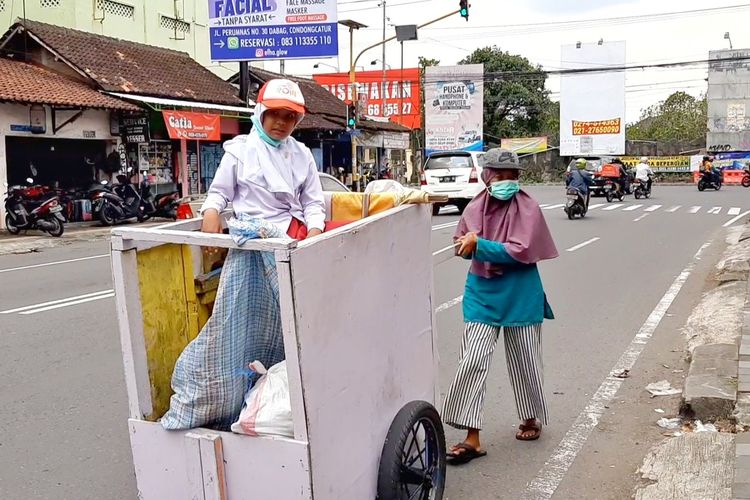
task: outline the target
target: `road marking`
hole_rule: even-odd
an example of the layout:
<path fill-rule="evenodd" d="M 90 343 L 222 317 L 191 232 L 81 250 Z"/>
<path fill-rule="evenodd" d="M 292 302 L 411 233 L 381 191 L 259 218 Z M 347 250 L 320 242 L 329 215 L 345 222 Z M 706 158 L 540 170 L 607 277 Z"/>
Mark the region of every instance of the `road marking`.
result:
<path fill-rule="evenodd" d="M 735 216 L 740 214 L 741 212 L 741 208 L 737 207 L 733 207 L 728 210 L 728 215 L 731 216 Z"/>
<path fill-rule="evenodd" d="M 579 415 L 560 443 L 533 480 L 529 483 L 522 497 L 523 500 L 546 500 L 552 497 L 602 416 L 625 380 L 613 376 L 625 370 L 631 370 L 694 269 L 702 253 L 711 245 L 711 240 L 700 248 L 691 261 L 675 280 L 643 324 L 627 349 L 622 355 L 586 406 Z"/>
<path fill-rule="evenodd" d="M 745 212 L 733 218 L 723 225 L 723 227 L 729 227 L 741 219 L 745 217 L 750 214 L 750 210 Z"/>
<path fill-rule="evenodd" d="M 457 226 L 459 222 L 460 221 L 456 221 L 452 222 L 438 225 L 432 226 L 432 231 L 435 231 Z"/>
<path fill-rule="evenodd" d="M 639 204 L 637 205 L 632 205 L 624 209 L 623 211 L 634 211 L 641 207 L 643 207 L 643 205 Z"/>
<path fill-rule="evenodd" d="M 4 311 L 0 311 L 0 314 L 10 314 L 25 311 L 61 304 L 66 304 L 73 301 L 112 294 L 113 290 L 110 289 L 72 297 L 31 305 Z"/>
<path fill-rule="evenodd" d="M 634 218 L 634 222 L 638 222 L 644 219 L 650 215 L 649 213 L 645 213 L 639 217 L 635 219 Z"/>
<path fill-rule="evenodd" d="M 439 313 L 449 309 L 459 304 L 463 301 L 463 295 L 460 296 L 455 298 L 443 304 L 442 304 L 435 309 L 435 313 Z"/>
<path fill-rule="evenodd" d="M 714 207 L 707 212 L 709 214 L 720 214 L 722 209 L 722 207 Z"/>
<path fill-rule="evenodd" d="M 556 205 L 551 205 L 544 208 L 542 209 L 545 210 L 550 210 L 557 209 L 561 208 L 565 206 L 565 204 L 554 204 Z"/>
<path fill-rule="evenodd" d="M 591 210 L 599 208 L 605 205 L 603 204 L 593 204 L 595 205 L 590 205 L 588 208 L 588 210 Z"/>
<path fill-rule="evenodd" d="M 663 206 L 661 205 L 653 205 L 644 210 L 644 212 L 654 212 L 661 208 Z"/>
<path fill-rule="evenodd" d="M 23 270 L 52 266 L 64 264 L 84 261 L 109 257 L 109 254 L 104 254 L 102 255 L 97 255 L 88 257 L 72 259 L 39 264 L 5 269 L 0 269 L 0 273 L 4 273 Z"/>
<path fill-rule="evenodd" d="M 114 297 L 114 292 L 110 292 L 112 293 L 82 299 L 70 302 L 63 303 L 49 306 L 37 309 L 28 310 L 20 313 L 22 315 L 30 315 L 48 311 L 76 305 L 95 301 Z"/>
<path fill-rule="evenodd" d="M 603 208 L 603 210 L 608 211 L 612 211 L 617 209 L 623 206 L 623 204 L 613 204 L 615 205 L 611 205 L 605 208 Z"/>
<path fill-rule="evenodd" d="M 679 210 L 683 206 L 679 205 L 677 206 L 676 206 L 669 208 L 669 209 L 665 211 L 669 213 L 674 213 Z"/>
<path fill-rule="evenodd" d="M 700 206 L 693 206 L 689 211 L 690 214 L 696 214 L 699 212 L 702 207 Z"/>
<path fill-rule="evenodd" d="M 595 237 L 571 248 L 567 249 L 568 252 L 574 252 L 597 241 L 601 239 L 599 237 Z"/>

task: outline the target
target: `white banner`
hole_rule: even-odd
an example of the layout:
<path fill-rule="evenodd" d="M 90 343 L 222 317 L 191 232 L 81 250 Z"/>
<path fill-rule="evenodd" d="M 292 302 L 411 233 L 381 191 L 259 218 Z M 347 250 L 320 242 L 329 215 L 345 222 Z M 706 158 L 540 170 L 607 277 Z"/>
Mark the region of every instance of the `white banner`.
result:
<path fill-rule="evenodd" d="M 561 78 L 560 121 L 560 152 L 562 156 L 595 155 L 621 155 L 625 153 L 625 71 L 616 71 L 564 74 Z M 563 45 L 561 65 L 562 69 L 582 69 L 601 68 L 611 66 L 624 66 L 626 62 L 625 42 L 607 42 L 600 44 Z"/>
<path fill-rule="evenodd" d="M 482 64 L 477 65 L 462 65 L 449 67 L 439 66 L 426 68 L 425 81 L 425 113 L 426 151 L 428 155 L 436 151 L 453 150 L 482 151 L 484 146 L 483 135 L 483 111 L 484 69 Z"/>

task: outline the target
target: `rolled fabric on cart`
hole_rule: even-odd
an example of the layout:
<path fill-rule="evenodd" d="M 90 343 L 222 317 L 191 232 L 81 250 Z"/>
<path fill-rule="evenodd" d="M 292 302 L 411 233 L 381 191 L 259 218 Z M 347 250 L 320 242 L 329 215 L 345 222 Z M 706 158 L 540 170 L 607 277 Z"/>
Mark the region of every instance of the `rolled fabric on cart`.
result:
<path fill-rule="evenodd" d="M 260 218 L 252 217 L 247 214 L 240 213 L 228 221 L 228 225 L 232 238 L 238 245 L 242 246 L 246 242 L 253 239 L 259 239 L 278 238 L 289 239 L 287 234 L 274 224 Z"/>
<path fill-rule="evenodd" d="M 259 362 L 251 363 L 250 369 L 262 375 L 255 385 L 249 390 L 245 398 L 245 402 L 238 420 L 231 425 L 231 430 L 236 433 L 252 436 L 277 436 L 294 438 L 294 431 L 286 365 L 285 360 L 267 369 Z"/>
<path fill-rule="evenodd" d="M 277 268 L 274 253 L 231 249 L 226 259 L 220 281 L 213 313 L 201 332 L 185 349 L 178 359 L 172 377 L 172 395 L 169 409 L 161 420 L 162 427 L 173 430 L 204 427 L 228 431 L 240 413 L 246 393 L 255 379 L 255 374 L 247 368 L 250 363 L 257 360 L 268 366 L 275 365 L 285 359 L 280 312 Z"/>

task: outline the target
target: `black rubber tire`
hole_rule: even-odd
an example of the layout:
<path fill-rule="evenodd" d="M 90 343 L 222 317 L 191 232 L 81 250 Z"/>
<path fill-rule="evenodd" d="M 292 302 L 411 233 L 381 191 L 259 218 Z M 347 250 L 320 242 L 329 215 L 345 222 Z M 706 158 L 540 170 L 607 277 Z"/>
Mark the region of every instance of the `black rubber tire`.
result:
<path fill-rule="evenodd" d="M 610 203 L 614 200 L 614 197 L 612 193 L 608 191 L 605 196 L 606 196 L 606 200 L 609 204 Z"/>
<path fill-rule="evenodd" d="M 699 192 L 703 192 L 704 191 L 706 187 L 704 182 L 701 180 L 700 180 L 697 187 Z"/>
<path fill-rule="evenodd" d="M 636 189 L 634 192 L 635 199 L 638 200 L 641 198 L 641 191 L 640 189 Z"/>
<path fill-rule="evenodd" d="M 622 193 L 621 192 L 618 196 L 618 201 L 623 202 L 624 200 L 624 194 Z"/>
<path fill-rule="evenodd" d="M 11 234 L 13 235 L 17 235 L 20 233 L 21 229 L 13 224 L 13 223 L 10 216 L 6 214 L 5 221 L 6 230 Z"/>
<path fill-rule="evenodd" d="M 650 199 L 651 195 L 651 192 L 650 191 L 646 191 L 644 192 L 644 196 L 646 199 Z"/>
<path fill-rule="evenodd" d="M 422 401 L 414 401 L 403 407 L 396 416 L 388 432 L 383 448 L 379 468 L 376 500 L 405 500 L 421 489 L 423 494 L 414 498 L 430 498 L 436 500 L 442 499 L 445 486 L 446 468 L 446 450 L 443 426 L 437 410 L 429 403 Z M 421 424 L 425 436 L 424 451 L 416 457 L 426 456 L 429 465 L 425 465 L 421 459 L 411 464 L 412 479 L 416 480 L 413 474 L 420 475 L 414 467 L 421 463 L 428 471 L 432 469 L 431 478 L 424 477 L 424 482 L 418 485 L 411 483 L 413 489 L 409 490 L 409 484 L 405 483 L 402 474 L 404 467 L 403 461 L 415 458 L 411 454 L 412 449 L 406 450 L 407 445 L 416 443 L 419 450 L 419 440 L 414 438 L 415 434 L 414 427 Z"/>
<path fill-rule="evenodd" d="M 468 205 L 468 201 L 460 201 L 455 204 L 460 214 L 464 214 L 463 213 Z"/>
<path fill-rule="evenodd" d="M 568 215 L 569 220 L 573 220 L 575 217 L 574 212 L 572 210 L 568 210 L 567 213 L 567 217 Z"/>
<path fill-rule="evenodd" d="M 442 207 L 442 205 L 437 204 L 433 204 L 432 207 L 432 215 L 434 216 L 438 216 Z"/>
<path fill-rule="evenodd" d="M 716 191 L 719 191 L 722 187 L 722 183 L 720 182 L 718 183 L 717 183 L 715 187 Z"/>
<path fill-rule="evenodd" d="M 105 201 L 100 208 L 99 215 L 100 220 L 104 226 L 109 226 L 114 225 L 116 221 L 116 217 L 111 213 L 115 211 L 114 210 L 109 203 Z"/>
<path fill-rule="evenodd" d="M 55 217 L 51 217 L 53 218 L 48 219 L 48 222 L 55 224 L 55 229 L 50 230 L 46 231 L 50 236 L 57 237 L 61 237 L 64 232 L 64 224 L 60 220 Z"/>
<path fill-rule="evenodd" d="M 744 176 L 742 180 L 741 185 L 746 188 L 750 188 L 750 176 Z"/>

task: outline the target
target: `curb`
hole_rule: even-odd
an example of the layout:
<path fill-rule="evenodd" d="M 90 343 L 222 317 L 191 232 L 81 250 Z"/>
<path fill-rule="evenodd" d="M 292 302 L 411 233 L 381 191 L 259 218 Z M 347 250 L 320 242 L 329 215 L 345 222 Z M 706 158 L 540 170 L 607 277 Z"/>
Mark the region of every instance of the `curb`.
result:
<path fill-rule="evenodd" d="M 750 425 L 750 409 L 747 403 L 750 399 L 750 284 L 749 282 L 743 314 L 743 322 L 738 352 L 738 401 L 736 405 L 735 417 L 740 425 Z M 750 433 L 745 432 L 737 435 L 735 442 L 735 457 L 734 478 L 732 490 L 732 499 L 741 500 L 750 499 Z M 748 233 L 749 226 L 744 232 L 741 239 L 745 238 Z"/>

